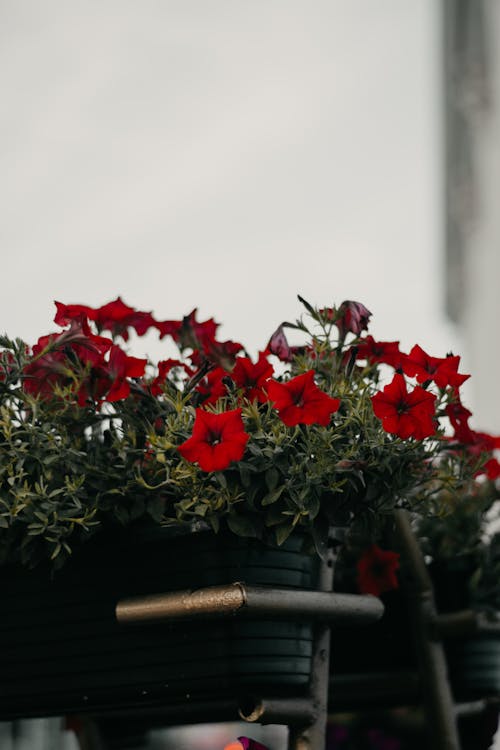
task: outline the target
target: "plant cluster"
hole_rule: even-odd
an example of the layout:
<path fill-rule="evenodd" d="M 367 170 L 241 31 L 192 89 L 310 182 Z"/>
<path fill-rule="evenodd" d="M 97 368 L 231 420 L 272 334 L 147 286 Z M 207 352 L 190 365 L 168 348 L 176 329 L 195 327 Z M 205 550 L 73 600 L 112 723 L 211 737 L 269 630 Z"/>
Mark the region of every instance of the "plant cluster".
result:
<path fill-rule="evenodd" d="M 441 571 L 447 571 L 463 580 L 464 592 L 467 605 L 482 610 L 494 612 L 500 611 L 500 491 L 493 481 L 473 482 L 460 492 L 443 491 L 433 499 L 428 515 L 419 518 L 416 530 L 422 549 L 432 566 Z"/>
<path fill-rule="evenodd" d="M 346 301 L 337 307 L 315 308 L 299 297 L 306 311 L 295 323 L 282 323 L 253 360 L 239 342 L 218 340 L 215 320 L 198 321 L 196 309 L 180 320 L 157 320 L 152 313 L 134 310 L 119 298 L 99 308 L 56 303 L 55 323 L 63 330 L 42 337 L 33 346 L 2 336 L 0 345 L 0 559 L 33 565 L 49 557 L 60 566 L 74 547 L 100 529 L 146 520 L 175 527 L 228 528 L 231 532 L 279 544 L 296 531 L 304 532 L 321 554 L 330 526 L 375 523 L 396 507 L 423 507 L 442 490 L 459 486 L 475 474 L 498 478 L 500 466 L 494 454 L 500 440 L 469 427 L 470 412 L 462 405 L 459 388 L 469 375 L 460 374 L 458 356 L 431 357 L 418 344 L 405 354 L 396 341 L 378 341 L 366 333 L 371 314 L 360 302 Z M 140 336 L 152 330 L 176 345 L 177 356 L 154 363 L 130 355 L 124 348 L 131 330 Z M 292 347 L 287 339 L 286 329 L 293 329 L 304 342 Z"/>

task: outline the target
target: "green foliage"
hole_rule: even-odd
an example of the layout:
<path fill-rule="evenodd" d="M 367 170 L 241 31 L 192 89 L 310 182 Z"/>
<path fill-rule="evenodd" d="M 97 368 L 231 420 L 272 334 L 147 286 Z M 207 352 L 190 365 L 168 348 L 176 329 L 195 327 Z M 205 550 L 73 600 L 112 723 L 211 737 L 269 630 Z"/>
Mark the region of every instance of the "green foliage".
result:
<path fill-rule="evenodd" d="M 81 384 L 90 378 L 90 368 L 74 361 L 72 351 L 62 367 L 64 376 L 49 394 L 35 395 L 24 387 L 26 366 L 37 359 L 22 341 L 1 337 L 0 388 L 0 561 L 18 561 L 31 566 L 47 558 L 59 567 L 75 547 L 101 529 L 146 520 L 171 526 L 204 525 L 217 531 L 224 525 L 237 535 L 261 537 L 279 545 L 297 529 L 307 532 L 320 551 L 329 525 L 348 525 L 358 518 L 370 524 L 382 521 L 394 507 L 423 508 L 440 488 L 460 484 L 467 466 L 458 456 L 442 459 L 443 435 L 439 430 L 430 440 L 402 439 L 385 431 L 373 411 L 371 398 L 380 388 L 380 367 L 355 364 L 355 357 L 346 360 L 345 353 L 356 351 L 356 335 L 347 346 L 345 335 L 332 341 L 336 322 L 305 303 L 313 328 L 301 320 L 287 326 L 309 335 L 309 346 L 297 353 L 283 379 L 314 370 L 317 385 L 327 394 L 340 400 L 340 408 L 327 427 L 317 424 L 286 426 L 271 403 L 252 402 L 234 385 L 215 404 L 206 408 L 218 411 L 240 408 L 249 438 L 243 458 L 223 471 L 205 472 L 179 455 L 178 446 L 191 437 L 198 397 L 195 386 L 203 373 L 184 383 L 175 369 L 153 396 L 151 378 L 130 380 L 131 394 L 112 403 L 77 398 Z M 56 344 L 49 342 L 42 356 L 47 356 Z"/>
<path fill-rule="evenodd" d="M 493 481 L 471 482 L 463 491 L 446 491 L 438 494 L 428 508 L 428 514 L 419 518 L 417 526 L 417 532 L 424 553 L 428 559 L 452 571 L 464 571 L 467 576 L 467 585 L 471 605 L 496 612 L 500 611 L 500 492 Z"/>

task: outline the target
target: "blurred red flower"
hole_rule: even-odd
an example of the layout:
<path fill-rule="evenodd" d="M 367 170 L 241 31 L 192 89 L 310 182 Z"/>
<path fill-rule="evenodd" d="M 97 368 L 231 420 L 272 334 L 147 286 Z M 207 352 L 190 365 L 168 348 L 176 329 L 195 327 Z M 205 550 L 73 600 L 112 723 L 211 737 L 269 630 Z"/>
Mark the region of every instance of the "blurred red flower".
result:
<path fill-rule="evenodd" d="M 267 381 L 274 374 L 274 369 L 267 359 L 265 353 L 261 352 L 258 359 L 257 363 L 253 363 L 251 359 L 247 357 L 237 357 L 236 362 L 231 374 L 231 377 L 238 387 L 244 389 L 246 397 L 250 400 L 256 400 L 262 403 L 267 400 L 267 396 L 264 391 L 264 387 Z"/>
<path fill-rule="evenodd" d="M 416 377 L 418 383 L 423 383 L 431 379 L 440 388 L 445 388 L 448 386 L 453 386 L 457 388 L 470 377 L 470 375 L 458 373 L 458 369 L 460 357 L 451 355 L 444 358 L 440 358 L 429 355 L 417 344 L 412 348 L 410 352 L 405 358 L 403 364 L 403 370 L 409 377 Z"/>
<path fill-rule="evenodd" d="M 398 588 L 398 580 L 396 572 L 399 567 L 399 554 L 389 550 L 383 550 L 376 545 L 371 545 L 357 562 L 357 580 L 359 591 L 364 594 L 372 594 L 376 596 L 388 591 Z"/>

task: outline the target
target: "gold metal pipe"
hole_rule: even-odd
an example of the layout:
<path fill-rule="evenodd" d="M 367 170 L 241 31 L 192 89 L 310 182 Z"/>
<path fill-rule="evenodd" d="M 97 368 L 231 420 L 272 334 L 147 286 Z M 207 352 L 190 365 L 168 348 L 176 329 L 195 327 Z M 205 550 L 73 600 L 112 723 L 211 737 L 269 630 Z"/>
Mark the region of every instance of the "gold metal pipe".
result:
<path fill-rule="evenodd" d="M 202 617 L 234 614 L 246 604 L 246 592 L 243 584 L 236 582 L 230 585 L 214 586 L 201 589 L 150 595 L 125 599 L 118 602 L 115 612 L 117 621 L 123 623 L 184 619 L 198 616 Z"/>

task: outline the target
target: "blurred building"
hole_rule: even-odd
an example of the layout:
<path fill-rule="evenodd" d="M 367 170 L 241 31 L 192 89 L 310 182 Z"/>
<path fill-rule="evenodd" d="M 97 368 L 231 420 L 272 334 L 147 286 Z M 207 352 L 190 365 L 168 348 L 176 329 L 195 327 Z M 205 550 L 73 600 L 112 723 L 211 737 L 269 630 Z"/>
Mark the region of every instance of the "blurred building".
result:
<path fill-rule="evenodd" d="M 500 370 L 500 350 L 498 332 L 500 321 L 500 202 L 500 57 L 498 43 L 500 32 L 500 4 L 495 0 L 444 0 L 444 92 L 446 111 L 445 117 L 446 271 L 446 305 L 448 314 L 459 327 L 464 341 L 464 370 L 473 372 L 467 396 L 474 414 L 475 428 L 496 433 L 500 432 L 500 394 L 498 390 L 498 374 Z"/>

